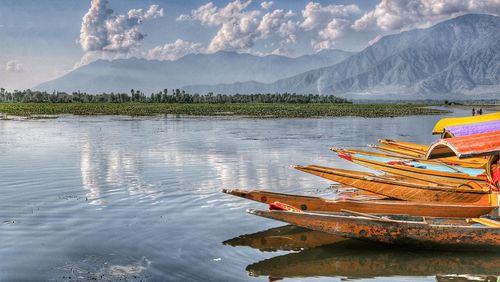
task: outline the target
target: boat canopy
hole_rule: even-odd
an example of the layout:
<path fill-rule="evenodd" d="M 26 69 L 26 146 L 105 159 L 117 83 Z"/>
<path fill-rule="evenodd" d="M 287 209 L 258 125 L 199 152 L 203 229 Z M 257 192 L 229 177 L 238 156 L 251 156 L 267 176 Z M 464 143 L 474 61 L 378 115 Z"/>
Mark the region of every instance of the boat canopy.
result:
<path fill-rule="evenodd" d="M 500 131 L 500 120 L 496 120 L 492 121 L 477 123 L 461 125 L 449 126 L 445 127 L 445 130 L 442 137 L 447 138 L 463 136 L 483 133 L 496 131 Z"/>
<path fill-rule="evenodd" d="M 456 155 L 459 158 L 465 158 L 483 156 L 488 156 L 500 154 L 500 130 L 496 131 L 464 136 L 442 139 L 435 142 L 430 146 L 426 156 L 427 159 L 434 159 L 452 156 Z"/>
<path fill-rule="evenodd" d="M 495 113 L 485 114 L 483 115 L 466 117 L 448 118 L 444 118 L 437 122 L 433 130 L 432 134 L 442 134 L 445 130 L 446 127 L 476 123 L 500 120 L 500 111 Z"/>

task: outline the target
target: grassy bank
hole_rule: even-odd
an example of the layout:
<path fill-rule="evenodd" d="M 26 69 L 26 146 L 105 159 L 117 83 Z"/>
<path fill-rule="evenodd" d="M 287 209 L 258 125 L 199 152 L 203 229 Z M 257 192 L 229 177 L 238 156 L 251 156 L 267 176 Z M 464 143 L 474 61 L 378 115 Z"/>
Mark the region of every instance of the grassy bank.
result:
<path fill-rule="evenodd" d="M 240 104 L 236 103 L 228 104 L 179 104 L 157 103 L 44 103 L 0 103 L 0 113 L 18 116 L 56 115 L 61 114 L 88 115 L 114 115 L 147 116 L 162 114 L 205 116 L 234 116 L 269 117 L 313 117 L 338 116 L 382 117 L 440 114 L 445 112 L 421 107 L 416 105 L 396 104 L 337 104 L 327 103 L 307 104 L 271 103 L 267 104 L 251 103 Z"/>

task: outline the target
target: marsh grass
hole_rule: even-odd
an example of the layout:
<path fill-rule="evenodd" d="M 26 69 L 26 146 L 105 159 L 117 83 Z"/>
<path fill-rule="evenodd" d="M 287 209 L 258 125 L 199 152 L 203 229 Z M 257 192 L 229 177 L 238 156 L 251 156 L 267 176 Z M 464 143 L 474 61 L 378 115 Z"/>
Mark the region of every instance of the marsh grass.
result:
<path fill-rule="evenodd" d="M 355 116 L 364 117 L 389 117 L 413 115 L 423 115 L 442 114 L 447 112 L 417 105 L 405 104 L 346 104 L 324 103 L 297 104 L 285 103 L 251 103 L 201 104 L 161 103 L 0 103 L 0 113 L 8 115 L 30 117 L 49 115 L 71 114 L 76 115 L 111 115 L 148 116 L 165 114 L 199 116 L 234 116 L 294 118 L 313 117 Z"/>

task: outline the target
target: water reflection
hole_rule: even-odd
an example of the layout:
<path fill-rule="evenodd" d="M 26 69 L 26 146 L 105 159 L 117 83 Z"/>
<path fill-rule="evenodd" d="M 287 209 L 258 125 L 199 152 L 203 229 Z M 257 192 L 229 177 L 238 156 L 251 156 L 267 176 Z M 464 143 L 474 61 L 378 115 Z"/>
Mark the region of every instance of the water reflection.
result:
<path fill-rule="evenodd" d="M 247 265 L 246 270 L 252 277 L 267 276 L 270 281 L 286 278 L 313 277 L 340 277 L 350 279 L 373 278 L 400 276 L 412 277 L 435 276 L 436 281 L 497 281 L 500 277 L 500 254 L 494 253 L 426 251 L 420 250 L 389 248 L 384 246 L 347 239 L 337 239 L 328 234 L 307 230 L 300 230 L 289 226 L 279 227 L 252 234 L 244 235 L 224 242 L 224 244 L 234 246 L 247 246 L 264 251 L 273 250 L 293 250 L 302 249 L 301 251 L 277 256 Z M 299 238 L 308 238 L 303 241 Z"/>
<path fill-rule="evenodd" d="M 235 247 L 242 246 L 246 246 L 266 252 L 283 251 L 296 251 L 319 246 L 331 244 L 345 240 L 347 240 L 342 237 L 337 236 L 292 225 L 285 225 L 285 226 L 273 228 L 263 231 L 251 234 L 242 235 L 232 239 L 224 241 L 222 244 Z"/>

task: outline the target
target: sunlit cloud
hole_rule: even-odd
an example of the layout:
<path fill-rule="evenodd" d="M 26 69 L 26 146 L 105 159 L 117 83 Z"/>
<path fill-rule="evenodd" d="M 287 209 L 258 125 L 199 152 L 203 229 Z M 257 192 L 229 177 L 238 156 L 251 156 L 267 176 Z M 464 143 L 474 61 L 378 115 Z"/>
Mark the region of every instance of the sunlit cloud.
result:
<path fill-rule="evenodd" d="M 383 0 L 372 10 L 367 12 L 360 18 L 356 20 L 352 26 L 356 30 L 371 30 L 394 31 L 405 30 L 417 27 L 428 27 L 440 21 L 468 13 L 484 13 L 498 15 L 500 12 L 500 1 L 496 0 L 400 0 Z"/>

